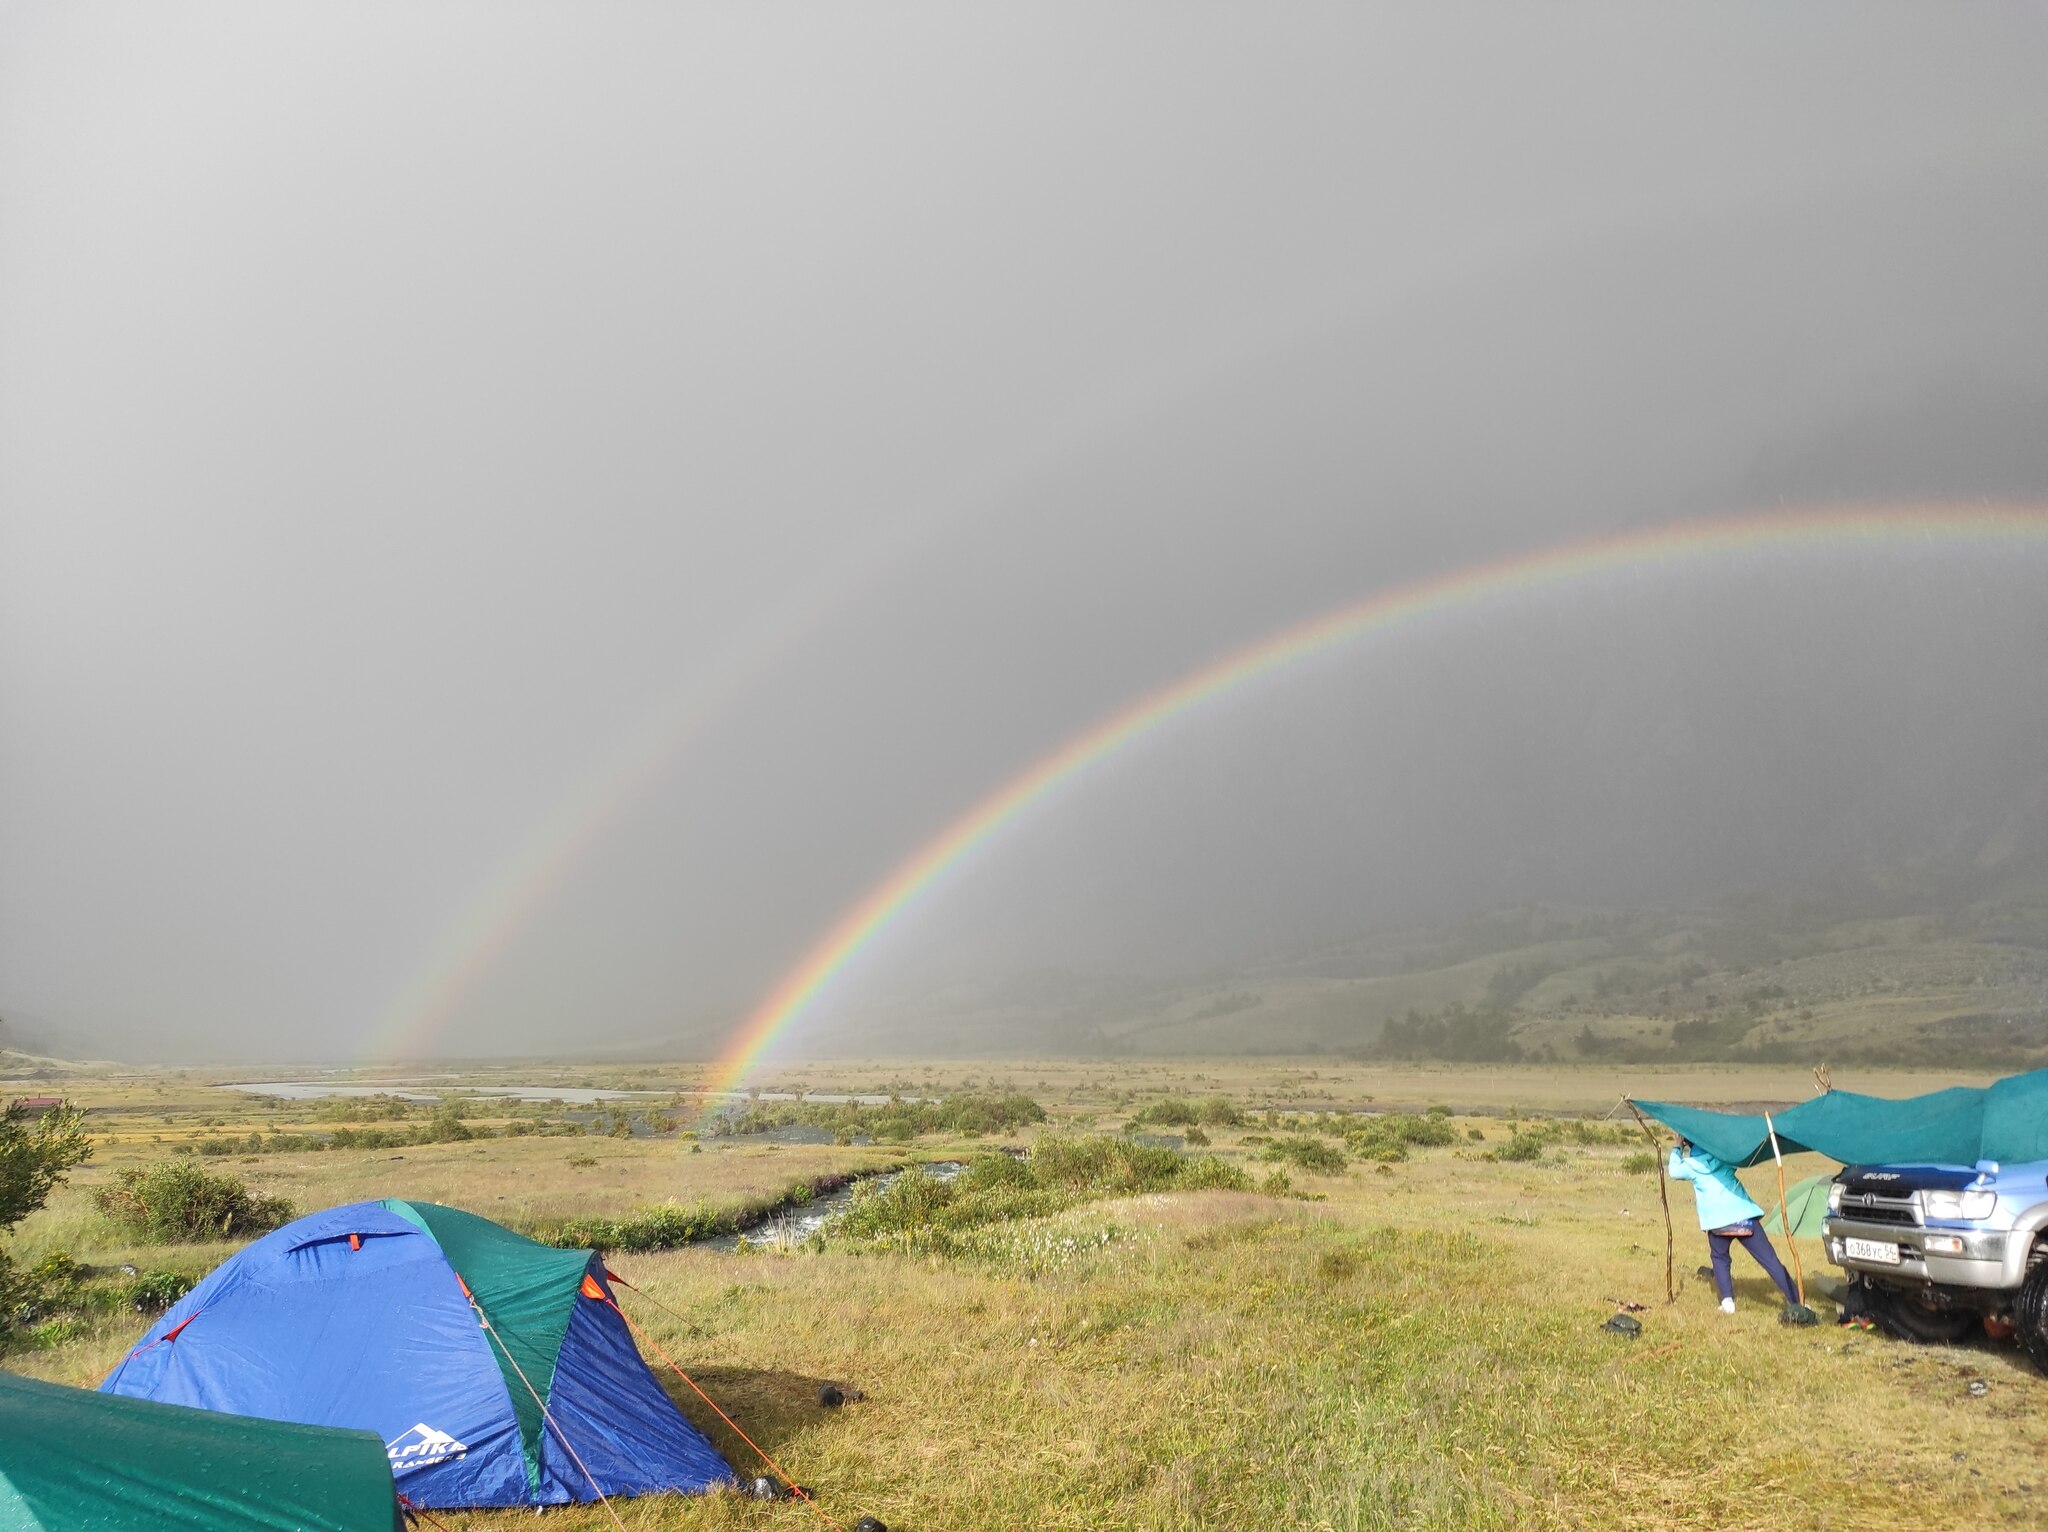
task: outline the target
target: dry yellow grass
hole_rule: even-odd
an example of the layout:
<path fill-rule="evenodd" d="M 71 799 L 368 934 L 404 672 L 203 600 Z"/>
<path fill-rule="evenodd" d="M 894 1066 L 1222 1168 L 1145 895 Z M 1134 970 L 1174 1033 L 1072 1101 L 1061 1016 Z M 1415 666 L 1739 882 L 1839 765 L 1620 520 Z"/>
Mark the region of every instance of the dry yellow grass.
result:
<path fill-rule="evenodd" d="M 1852 1527 L 1921 1521 L 1956 1527 L 2036 1524 L 2048 1438 L 2048 1385 L 2007 1348 L 1922 1349 L 1850 1331 L 1782 1329 L 1760 1272 L 1737 1267 L 1743 1310 L 1727 1320 L 1692 1271 L 1706 1253 L 1678 1187 L 1680 1301 L 1662 1305 L 1663 1234 L 1651 1177 L 1621 1170 L 1630 1146 L 1556 1147 L 1536 1164 L 1488 1163 L 1470 1142 L 1388 1167 L 1292 1178 L 1321 1201 L 1209 1192 L 1103 1202 L 1002 1233 L 982 1259 L 938 1262 L 843 1249 L 780 1256 L 681 1251 L 616 1258 L 616 1267 L 691 1325 L 628 1293 L 628 1309 L 842 1523 L 870 1513 L 907 1532 L 1017 1524 L 1053 1528 Z M 382 1160 L 351 1154 L 270 1158 L 244 1169 L 271 1190 L 289 1173 L 299 1195 L 430 1195 L 493 1212 L 494 1186 L 529 1181 L 533 1198 L 585 1195 L 606 1176 L 633 1187 L 771 1175 L 811 1150 L 688 1152 L 687 1144 L 507 1139 Z M 718 1496 L 619 1505 L 630 1529 L 819 1526 L 811 1509 Z M 1182 1093 L 1322 1084 L 1333 1072 L 1305 1064 L 1284 1075 L 1263 1065 L 1191 1065 L 1157 1083 Z M 1080 1064 L 1043 1098 L 1113 1124 L 1116 1098 L 1151 1075 Z M 95 1377 L 128 1339 L 108 1331 L 9 1364 L 73 1382 Z M 1612 1100 L 1614 1080 L 1555 1071 L 1513 1078 L 1525 1103 Z M 1671 1094 L 1706 1100 L 1769 1099 L 1768 1079 L 1697 1076 Z M 1437 1072 L 1374 1073 L 1380 1099 L 1459 1100 L 1467 1091 L 1411 1089 Z M 1627 1343 L 1597 1329 L 1617 1297 L 1650 1303 L 1641 1340 Z M 673 1378 L 679 1402 L 745 1473 L 753 1456 Z M 826 1379 L 865 1388 L 867 1401 L 823 1411 L 814 1391 Z M 1031 1065 L 957 1072 L 1033 1089 Z M 454 1527 L 521 1526 L 520 1513 L 455 1513 Z M 71 1191 L 41 1230 L 85 1232 Z M 610 1527 L 601 1509 L 549 1513 L 565 1529 Z M 1218 1133 L 1219 1146 L 1262 1173 L 1240 1131 Z M 595 1151 L 601 1165 L 572 1171 L 569 1154 Z M 1808 1272 L 1827 1270 L 1809 1242 Z M 1476 1124 L 1497 1144 L 1505 1125 Z"/>

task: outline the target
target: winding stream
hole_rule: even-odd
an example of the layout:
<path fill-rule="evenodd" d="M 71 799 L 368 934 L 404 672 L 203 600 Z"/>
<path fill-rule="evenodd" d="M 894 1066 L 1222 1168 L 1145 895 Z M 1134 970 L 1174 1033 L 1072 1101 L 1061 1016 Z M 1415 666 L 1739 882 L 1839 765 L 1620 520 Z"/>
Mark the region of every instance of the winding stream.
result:
<path fill-rule="evenodd" d="M 726 1252 L 736 1251 L 744 1244 L 783 1247 L 799 1245 L 851 1204 L 860 1186 L 887 1187 L 913 1166 L 858 1179 L 802 1204 L 791 1203 L 740 1233 L 710 1236 L 693 1242 L 684 1248 L 705 1248 Z M 964 1169 L 962 1161 L 941 1161 L 924 1164 L 921 1168 L 938 1179 L 950 1182 Z"/>

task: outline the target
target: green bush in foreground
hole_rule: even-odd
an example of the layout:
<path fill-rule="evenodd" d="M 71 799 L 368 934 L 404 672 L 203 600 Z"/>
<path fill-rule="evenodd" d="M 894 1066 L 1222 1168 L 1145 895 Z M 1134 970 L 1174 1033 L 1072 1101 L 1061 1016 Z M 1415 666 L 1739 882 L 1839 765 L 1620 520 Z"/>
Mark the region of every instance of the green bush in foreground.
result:
<path fill-rule="evenodd" d="M 0 1234 L 40 1208 L 66 1173 L 89 1157 L 92 1148 L 83 1131 L 83 1112 L 66 1102 L 31 1119 L 28 1109 L 17 1104 L 0 1111 Z M 6 1253 L 0 1250 L 0 1325 L 8 1324 L 17 1310 L 34 1303 L 38 1279 L 18 1276 Z"/>
<path fill-rule="evenodd" d="M 189 1160 L 169 1160 L 144 1168 L 122 1169 L 113 1185 L 102 1188 L 94 1195 L 101 1211 L 115 1223 L 155 1243 L 171 1243 L 259 1234 L 281 1226 L 295 1215 L 292 1204 L 286 1199 L 254 1194 L 233 1176 L 213 1176 Z"/>

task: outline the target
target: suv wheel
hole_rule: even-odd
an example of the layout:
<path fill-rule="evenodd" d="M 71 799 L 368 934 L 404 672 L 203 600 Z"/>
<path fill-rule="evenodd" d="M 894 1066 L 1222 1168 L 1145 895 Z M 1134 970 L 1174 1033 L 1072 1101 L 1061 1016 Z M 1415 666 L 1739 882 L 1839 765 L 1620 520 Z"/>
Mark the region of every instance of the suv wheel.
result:
<path fill-rule="evenodd" d="M 1979 1324 L 1978 1315 L 1941 1309 L 1924 1302 L 1917 1294 L 1872 1283 L 1865 1283 L 1865 1300 L 1872 1317 L 1887 1330 L 1903 1339 L 1922 1344 L 1949 1344 L 1961 1339 Z M 2048 1341 L 2048 1330 L 2043 1330 L 2044 1341 Z"/>
<path fill-rule="evenodd" d="M 2048 1372 L 2048 1261 L 2037 1261 L 2020 1288 L 2013 1306 L 2013 1316 L 2017 1330 L 2017 1338 L 2037 1367 Z"/>

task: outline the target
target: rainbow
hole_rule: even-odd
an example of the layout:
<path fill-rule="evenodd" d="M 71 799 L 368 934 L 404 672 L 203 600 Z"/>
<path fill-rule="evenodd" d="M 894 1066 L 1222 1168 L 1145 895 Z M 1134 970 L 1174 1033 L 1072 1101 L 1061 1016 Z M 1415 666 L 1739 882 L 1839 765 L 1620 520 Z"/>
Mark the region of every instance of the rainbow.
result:
<path fill-rule="evenodd" d="M 364 1066 L 418 1058 L 479 987 L 577 865 L 606 840 L 672 773 L 714 720 L 800 646 L 895 553 L 893 544 L 876 544 L 857 568 L 791 592 L 748 631 L 725 645 L 717 659 L 670 699 L 620 751 L 583 777 L 530 837 L 499 865 L 459 920 L 441 932 L 425 962 L 381 1009 L 355 1055 Z"/>
<path fill-rule="evenodd" d="M 1388 589 L 1260 639 L 1150 693 L 1077 735 L 973 805 L 902 862 L 841 916 L 778 982 L 735 1033 L 713 1067 L 708 1084 L 712 1091 L 732 1091 L 841 971 L 911 906 L 971 854 L 1062 785 L 1160 726 L 1319 652 L 1393 630 L 1431 614 L 1486 605 L 1520 593 L 1552 590 L 1609 574 L 1746 554 L 1778 554 L 1866 545 L 1946 548 L 2048 542 L 2048 508 L 1986 507 L 1809 510 L 1677 522 L 1525 552 L 1506 559 L 1458 568 Z"/>

